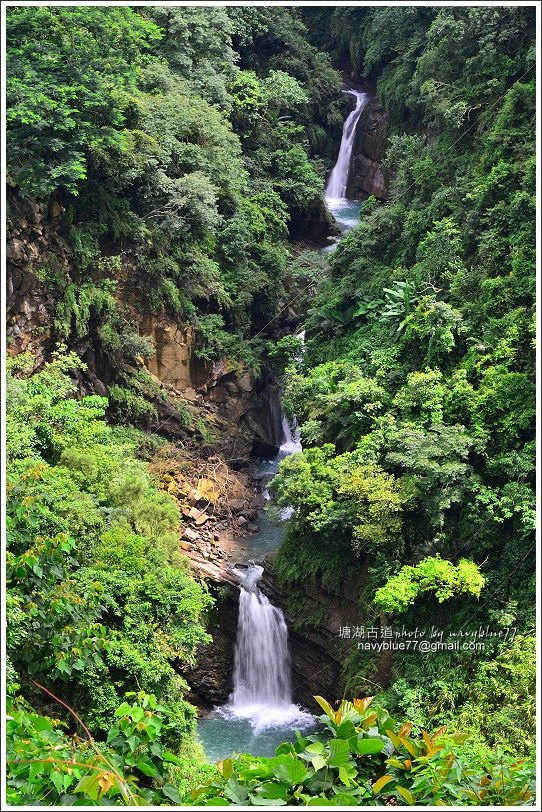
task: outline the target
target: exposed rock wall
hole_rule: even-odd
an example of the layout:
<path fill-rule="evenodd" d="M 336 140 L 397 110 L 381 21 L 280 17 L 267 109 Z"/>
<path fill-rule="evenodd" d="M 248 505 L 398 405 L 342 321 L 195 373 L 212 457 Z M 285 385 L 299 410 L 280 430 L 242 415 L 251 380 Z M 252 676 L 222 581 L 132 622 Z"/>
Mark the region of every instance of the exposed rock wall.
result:
<path fill-rule="evenodd" d="M 343 666 L 348 654 L 348 647 L 353 643 L 340 637 L 340 627 L 360 625 L 359 593 L 366 578 L 366 567 L 362 567 L 335 587 L 325 587 L 319 582 L 306 581 L 293 595 L 279 586 L 272 570 L 272 560 L 268 558 L 261 586 L 272 602 L 283 610 L 289 626 L 294 694 L 294 700 L 311 709 L 317 708 L 313 695 L 322 695 L 329 699 L 341 698 L 344 689 Z"/>
<path fill-rule="evenodd" d="M 19 199 L 9 195 L 8 232 L 6 247 L 6 333 L 8 353 L 13 356 L 25 351 L 31 351 L 39 364 L 47 354 L 50 324 L 55 305 L 54 297 L 51 291 L 50 280 L 55 277 L 64 278 L 71 255 L 71 251 L 59 228 L 60 218 L 63 210 L 54 200 L 48 204 Z"/>
<path fill-rule="evenodd" d="M 389 179 L 381 163 L 386 148 L 389 119 L 388 115 L 378 98 L 374 95 L 369 100 L 361 115 L 356 130 L 356 135 L 353 149 L 350 175 L 346 193 L 348 198 L 357 199 L 367 199 L 370 195 L 382 200 L 386 198 L 387 184 Z"/>
<path fill-rule="evenodd" d="M 233 660 L 238 618 L 238 587 L 221 585 L 219 594 L 216 594 L 217 604 L 207 629 L 213 640 L 198 651 L 197 664 L 193 669 L 185 669 L 179 663 L 179 670 L 187 681 L 191 689 L 186 698 L 198 707 L 209 710 L 212 706 L 226 703 L 232 688 Z"/>

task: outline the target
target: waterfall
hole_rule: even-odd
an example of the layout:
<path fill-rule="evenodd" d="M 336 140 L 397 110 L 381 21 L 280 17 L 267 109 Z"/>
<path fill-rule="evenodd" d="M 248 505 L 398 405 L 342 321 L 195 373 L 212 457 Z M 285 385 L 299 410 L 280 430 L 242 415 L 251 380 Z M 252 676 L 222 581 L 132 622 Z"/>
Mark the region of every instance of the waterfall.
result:
<path fill-rule="evenodd" d="M 369 98 L 367 93 L 350 89 L 343 91 L 355 97 L 356 101 L 355 109 L 351 112 L 344 123 L 341 143 L 338 158 L 329 178 L 326 188 L 326 197 L 330 200 L 337 200 L 345 198 L 350 169 L 352 150 L 355 137 L 356 127 L 362 112 L 366 105 Z"/>
<path fill-rule="evenodd" d="M 282 423 L 283 439 L 279 451 L 280 458 L 302 451 L 302 447 L 301 443 L 299 430 L 295 418 L 290 423 L 284 414 L 282 417 Z"/>
<path fill-rule="evenodd" d="M 268 727 L 287 725 L 294 722 L 302 726 L 312 722 L 312 716 L 302 710 L 292 702 L 291 668 L 288 644 L 288 631 L 283 612 L 273 605 L 261 591 L 258 585 L 264 571 L 262 567 L 252 562 L 246 567 L 236 566 L 233 570 L 240 583 L 239 613 L 236 642 L 234 652 L 233 688 L 228 705 L 221 709 L 227 714 L 248 719 L 256 730 Z"/>
<path fill-rule="evenodd" d="M 263 703 L 273 708 L 290 706 L 292 702 L 290 678 L 290 661 L 288 649 L 288 632 L 282 611 L 272 605 L 268 599 L 257 587 L 263 573 L 263 567 L 256 565 L 249 566 L 245 573 L 236 570 L 241 582 L 240 593 L 238 630 L 235 651 L 233 681 L 232 706 L 238 709 L 260 707 Z"/>

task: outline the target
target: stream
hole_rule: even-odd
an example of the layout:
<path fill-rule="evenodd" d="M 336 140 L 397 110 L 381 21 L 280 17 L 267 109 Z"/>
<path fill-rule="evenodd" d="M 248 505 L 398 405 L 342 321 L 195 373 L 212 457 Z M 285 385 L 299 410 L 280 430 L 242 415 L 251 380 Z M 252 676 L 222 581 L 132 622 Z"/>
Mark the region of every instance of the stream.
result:
<path fill-rule="evenodd" d="M 293 702 L 287 626 L 282 611 L 271 603 L 258 587 L 264 570 L 258 562 L 281 546 L 290 512 L 286 509 L 281 512 L 281 521 L 272 520 L 263 510 L 258 518 L 259 532 L 251 537 L 240 539 L 237 563 L 232 570 L 239 582 L 239 616 L 235 648 L 232 692 L 226 704 L 216 708 L 198 721 L 198 734 L 207 758 L 211 762 L 226 758 L 235 753 L 247 752 L 257 756 L 273 756 L 278 743 L 295 740 L 295 730 L 306 731 L 316 726 L 315 717 Z M 361 202 L 345 198 L 357 124 L 369 97 L 366 93 L 348 88 L 342 91 L 354 96 L 356 104 L 345 121 L 338 158 L 329 177 L 325 193 L 326 203 L 341 231 L 341 236 L 322 251 L 333 251 L 341 238 L 359 223 Z M 270 480 L 278 471 L 280 463 L 287 456 L 302 450 L 298 430 L 283 417 L 283 441 L 276 458 L 261 461 L 254 473 L 265 482 Z"/>

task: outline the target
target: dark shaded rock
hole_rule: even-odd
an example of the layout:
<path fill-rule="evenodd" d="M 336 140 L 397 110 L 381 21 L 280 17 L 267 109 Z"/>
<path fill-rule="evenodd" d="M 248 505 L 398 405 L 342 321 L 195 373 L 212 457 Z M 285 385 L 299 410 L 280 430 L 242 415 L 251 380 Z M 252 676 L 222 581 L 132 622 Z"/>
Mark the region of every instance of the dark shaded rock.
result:
<path fill-rule="evenodd" d="M 379 199 L 385 199 L 388 179 L 381 163 L 386 149 L 389 117 L 385 109 L 377 97 L 373 96 L 369 100 L 360 117 L 356 130 L 356 136 L 353 149 L 350 175 L 347 187 L 347 197 L 354 199 L 365 199 L 371 195 Z"/>
<path fill-rule="evenodd" d="M 330 215 L 322 198 L 316 198 L 310 207 L 306 207 L 298 213 L 293 211 L 289 225 L 289 229 L 290 239 L 295 242 L 299 241 L 304 242 L 308 242 L 317 247 L 323 247 L 328 245 L 329 237 L 340 233 L 333 219 Z"/>
<path fill-rule="evenodd" d="M 280 587 L 272 571 L 272 555 L 264 561 L 265 570 L 260 586 L 272 602 L 283 610 L 288 623 L 294 694 L 295 701 L 312 710 L 318 707 L 314 701 L 314 695 L 322 695 L 330 701 L 341 697 L 344 689 L 343 668 L 351 642 L 343 640 L 339 635 L 341 626 L 356 625 L 360 624 L 359 593 L 366 576 L 366 565 L 334 589 L 325 588 L 318 582 L 306 581 L 293 598 Z M 302 611 L 303 621 L 296 623 L 290 612 L 290 601 L 303 601 Z"/>
<path fill-rule="evenodd" d="M 222 585 L 208 630 L 212 637 L 212 641 L 198 651 L 196 668 L 186 669 L 179 665 L 179 670 L 192 688 L 185 698 L 199 707 L 208 709 L 215 705 L 221 705 L 227 701 L 232 688 L 233 659 L 238 617 L 238 587 L 231 585 L 227 587 Z"/>

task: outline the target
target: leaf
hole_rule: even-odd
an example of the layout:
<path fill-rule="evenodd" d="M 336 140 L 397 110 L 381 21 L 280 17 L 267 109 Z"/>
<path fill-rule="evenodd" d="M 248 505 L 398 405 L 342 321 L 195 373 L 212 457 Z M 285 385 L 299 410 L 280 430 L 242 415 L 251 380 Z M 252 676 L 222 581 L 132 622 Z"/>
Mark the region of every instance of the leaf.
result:
<path fill-rule="evenodd" d="M 409 790 L 404 787 L 398 786 L 397 785 L 396 790 L 407 802 L 411 806 L 415 806 L 415 800 L 413 796 Z"/>
<path fill-rule="evenodd" d="M 394 758 L 389 758 L 386 763 L 397 768 L 404 769 L 406 769 L 406 765 L 398 759 Z"/>
<path fill-rule="evenodd" d="M 308 777 L 308 773 L 302 762 L 292 757 L 290 762 L 279 764 L 276 768 L 275 772 L 278 779 L 286 782 L 291 785 L 303 782 Z"/>
<path fill-rule="evenodd" d="M 217 768 L 226 779 L 228 779 L 232 776 L 234 771 L 233 768 L 233 762 L 231 758 L 229 758 L 222 761 L 217 762 Z"/>
<path fill-rule="evenodd" d="M 327 763 L 324 757 L 320 755 L 315 755 L 312 759 L 311 763 L 314 770 L 317 771 L 325 767 Z"/>
<path fill-rule="evenodd" d="M 379 793 L 386 785 L 395 780 L 392 776 L 384 775 L 377 780 L 372 786 L 372 790 L 375 795 Z"/>
<path fill-rule="evenodd" d="M 171 784 L 165 784 L 162 788 L 162 793 L 176 805 L 182 805 L 182 800 L 179 793 L 177 788 Z"/>
<path fill-rule="evenodd" d="M 399 737 L 390 729 L 386 729 L 385 733 L 390 739 L 394 745 L 397 750 L 401 747 L 401 741 Z"/>
<path fill-rule="evenodd" d="M 132 710 L 131 715 L 134 722 L 140 722 L 144 717 L 144 710 L 140 707 L 136 707 Z"/>
<path fill-rule="evenodd" d="M 401 743 L 414 758 L 416 758 L 418 754 L 417 749 L 413 743 L 405 737 L 401 736 L 400 739 Z"/>
<path fill-rule="evenodd" d="M 370 755 L 380 753 L 384 747 L 384 743 L 383 739 L 375 737 L 369 737 L 357 736 L 350 739 L 348 743 L 352 752 L 361 755 Z"/>
<path fill-rule="evenodd" d="M 106 794 L 110 788 L 114 785 L 115 781 L 110 772 L 104 771 L 98 778 L 98 783 L 100 787 L 102 795 Z"/>
<path fill-rule="evenodd" d="M 317 741 L 311 744 L 306 747 L 306 752 L 320 754 L 324 752 L 324 746 L 322 742 Z"/>
<path fill-rule="evenodd" d="M 126 739 L 126 743 L 127 743 L 132 753 L 134 752 L 139 742 L 139 740 L 137 736 L 133 735 Z"/>
<path fill-rule="evenodd" d="M 335 721 L 335 713 L 333 709 L 329 703 L 322 697 L 317 695 L 313 697 L 320 706 L 324 711 L 327 716 L 333 721 Z"/>
<path fill-rule="evenodd" d="M 349 771 L 344 765 L 339 768 L 339 778 L 342 782 L 344 784 L 349 787 L 351 783 L 351 775 Z M 354 775 L 356 774 L 354 769 Z"/>
<path fill-rule="evenodd" d="M 295 753 L 293 744 L 289 742 L 284 742 L 279 744 L 275 751 L 276 755 L 288 754 Z"/>
<path fill-rule="evenodd" d="M 83 793 L 93 800 L 97 800 L 100 792 L 100 788 L 98 782 L 98 774 L 95 773 L 90 775 L 86 775 L 82 777 L 73 791 L 76 793 Z"/>
<path fill-rule="evenodd" d="M 338 767 L 347 763 L 350 757 L 349 743 L 342 739 L 332 739 L 328 742 L 329 754 L 327 761 L 328 765 Z"/>
<path fill-rule="evenodd" d="M 131 706 L 126 702 L 123 702 L 115 711 L 115 716 L 119 717 L 128 715 L 131 710 Z"/>
<path fill-rule="evenodd" d="M 149 777 L 155 777 L 158 775 L 158 771 L 156 768 L 148 758 L 142 758 L 137 761 L 136 766 L 143 774 Z"/>
<path fill-rule="evenodd" d="M 353 704 L 355 708 L 358 712 L 363 713 L 372 702 L 375 697 L 366 697 L 359 699 L 354 699 Z"/>
<path fill-rule="evenodd" d="M 428 752 L 430 752 L 433 748 L 433 744 L 432 740 L 430 736 L 426 731 L 422 729 L 422 735 Z"/>
<path fill-rule="evenodd" d="M 345 720 L 337 727 L 336 732 L 337 737 L 341 739 L 347 739 L 355 734 L 355 727 L 353 723 L 349 720 Z"/>
<path fill-rule="evenodd" d="M 62 773 L 55 771 L 50 774 L 51 781 L 52 781 L 59 795 L 61 795 L 64 789 L 64 777 Z"/>
<path fill-rule="evenodd" d="M 261 785 L 261 789 L 262 795 L 266 795 L 264 797 L 276 799 L 278 798 L 283 799 L 287 799 L 288 791 L 289 787 L 287 785 L 274 782 L 267 782 Z"/>
<path fill-rule="evenodd" d="M 177 765 L 182 765 L 183 762 L 180 758 L 170 751 L 165 751 L 162 756 L 162 760 L 167 763 L 171 763 Z"/>

